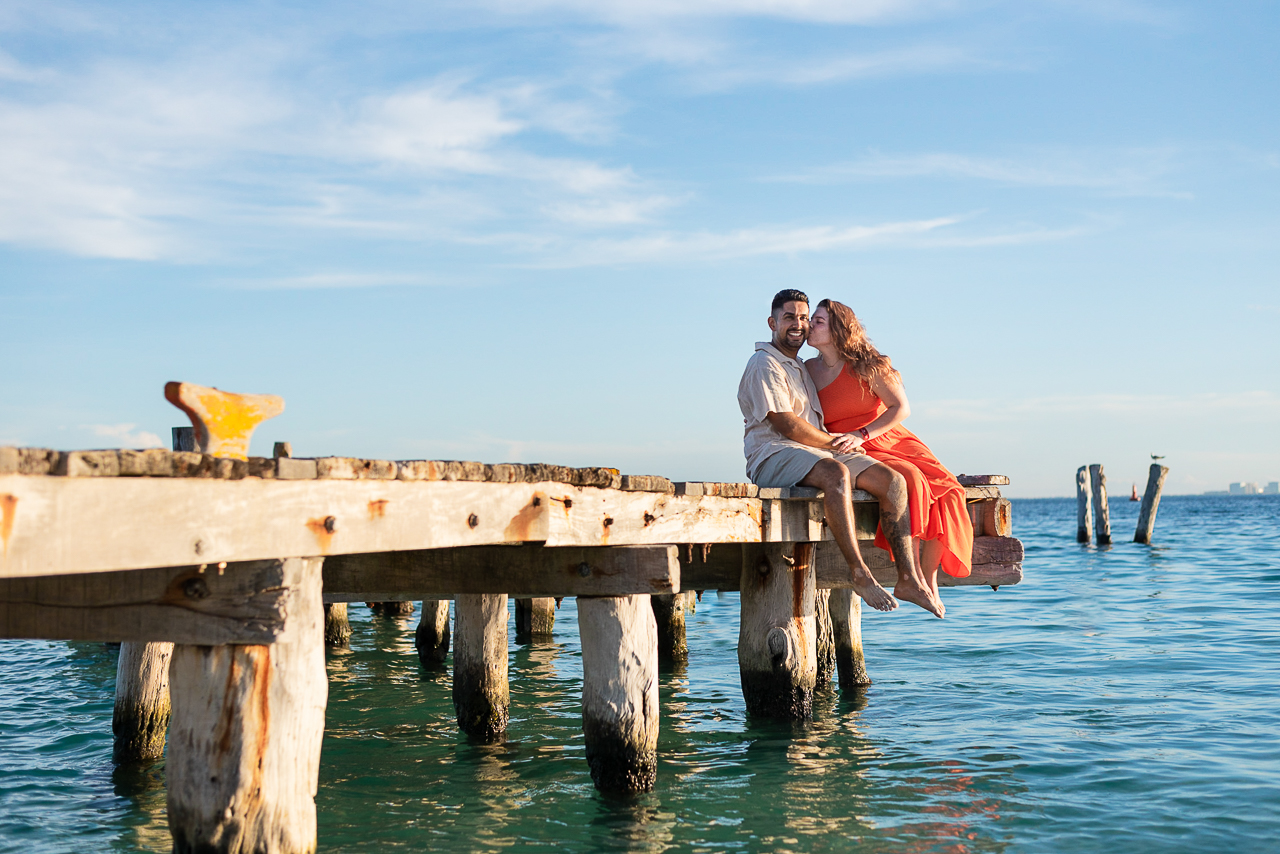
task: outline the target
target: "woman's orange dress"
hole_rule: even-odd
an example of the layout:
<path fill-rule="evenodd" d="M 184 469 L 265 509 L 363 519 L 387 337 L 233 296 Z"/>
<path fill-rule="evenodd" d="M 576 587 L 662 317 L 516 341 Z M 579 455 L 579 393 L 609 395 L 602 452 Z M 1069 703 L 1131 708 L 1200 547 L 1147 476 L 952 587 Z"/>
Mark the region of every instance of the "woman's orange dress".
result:
<path fill-rule="evenodd" d="M 944 548 L 940 566 L 942 570 L 955 577 L 967 577 L 971 571 L 973 539 L 972 523 L 966 507 L 964 488 L 915 435 L 900 424 L 862 445 L 869 456 L 901 473 L 907 481 L 912 536 L 925 540 L 940 539 Z M 855 432 L 869 424 L 886 410 L 884 403 L 873 393 L 867 383 L 856 376 L 846 367 L 833 382 L 818 392 L 828 432 L 835 433 Z M 876 547 L 889 551 L 889 543 L 878 527 L 875 542 Z"/>

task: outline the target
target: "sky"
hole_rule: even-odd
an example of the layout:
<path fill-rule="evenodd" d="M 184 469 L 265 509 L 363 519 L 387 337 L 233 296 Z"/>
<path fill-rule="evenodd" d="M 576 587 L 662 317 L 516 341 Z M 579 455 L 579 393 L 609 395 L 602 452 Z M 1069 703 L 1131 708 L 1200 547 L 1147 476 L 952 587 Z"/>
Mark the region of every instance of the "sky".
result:
<path fill-rule="evenodd" d="M 847 302 L 902 373 L 914 430 L 953 472 L 1009 474 L 1014 497 L 1072 495 L 1078 465 L 1103 463 L 1113 495 L 1144 486 L 1151 453 L 1165 456 L 1168 494 L 1224 489 L 1229 481 L 1280 481 L 1280 50 L 1280 5 L 1133 0 L 471 0 L 464 2 L 89 2 L 2 0 L 0 25 L 0 443 L 70 449 L 161 446 L 184 417 L 162 399 L 169 379 L 285 397 L 286 412 L 257 429 L 252 454 L 287 439 L 298 456 L 548 462 L 714 482 L 744 480 L 737 382 L 781 287 Z"/>

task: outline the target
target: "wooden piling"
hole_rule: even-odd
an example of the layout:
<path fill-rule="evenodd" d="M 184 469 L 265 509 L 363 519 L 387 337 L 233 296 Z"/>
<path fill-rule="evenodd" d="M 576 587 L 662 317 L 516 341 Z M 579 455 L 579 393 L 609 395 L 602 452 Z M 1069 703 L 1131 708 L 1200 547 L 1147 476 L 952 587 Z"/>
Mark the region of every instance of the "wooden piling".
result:
<path fill-rule="evenodd" d="M 1096 541 L 1099 546 L 1108 545 L 1112 543 L 1106 487 L 1106 480 L 1102 465 L 1098 464 L 1089 465 L 1089 470 L 1092 487 Z"/>
<path fill-rule="evenodd" d="M 347 602 L 324 604 L 324 639 L 327 646 L 334 647 L 347 647 L 351 636 L 351 629 L 348 617 Z"/>
<path fill-rule="evenodd" d="M 479 740 L 489 741 L 498 740 L 505 732 L 508 723 L 509 703 L 507 631 L 508 610 L 506 594 L 458 594 L 455 599 L 453 698 L 459 727 L 468 735 Z"/>
<path fill-rule="evenodd" d="M 515 600 L 515 639 L 517 643 L 527 644 L 538 638 L 543 639 L 551 637 L 554 628 L 556 604 L 554 598 L 542 597 L 538 598 L 519 598 Z"/>
<path fill-rule="evenodd" d="M 365 603 L 371 610 L 374 615 L 392 618 L 403 618 L 411 616 L 414 612 L 414 603 L 410 600 L 400 601 L 369 602 Z"/>
<path fill-rule="evenodd" d="M 1141 505 L 1133 542 L 1146 544 L 1150 544 L 1163 486 L 1169 470 L 1169 468 L 1154 462 L 1150 467 L 1148 481 Z"/>
<path fill-rule="evenodd" d="M 811 718 L 816 672 L 815 576 L 811 559 L 814 547 L 812 543 L 779 542 L 765 544 L 757 560 L 744 559 L 740 579 L 741 611 L 738 653 L 742 686 L 748 714 L 784 720 L 803 720 Z"/>
<path fill-rule="evenodd" d="M 657 672 L 658 668 L 658 629 L 648 594 L 617 597 L 577 597 L 583 666 L 583 723 L 587 758 L 596 788 L 606 792 L 637 792 L 653 790 L 657 774 L 657 744 L 659 729 Z"/>
<path fill-rule="evenodd" d="M 842 691 L 855 691 L 873 683 L 867 672 L 862 642 L 861 623 L 861 599 L 851 588 L 836 588 L 831 590 L 829 606 L 833 631 L 839 686 Z"/>
<path fill-rule="evenodd" d="M 655 594 L 650 597 L 657 628 L 658 657 L 661 662 L 680 664 L 688 662 L 688 651 L 686 635 L 685 604 L 685 593 Z"/>
<path fill-rule="evenodd" d="M 834 631 L 829 604 L 831 589 L 820 589 L 815 591 L 815 617 L 817 638 L 815 688 L 825 688 L 831 685 L 836 675 L 836 652 Z"/>
<path fill-rule="evenodd" d="M 284 631 L 275 643 L 264 645 L 175 646 L 171 667 L 172 715 L 166 769 L 169 825 L 176 853 L 215 852 L 222 854 L 312 854 L 317 845 L 315 801 L 327 690 L 324 654 L 320 558 L 293 558 L 282 561 L 285 582 L 290 592 Z"/>
<path fill-rule="evenodd" d="M 113 757 L 118 764 L 159 759 L 163 754 L 170 715 L 169 666 L 173 650 L 173 643 L 122 642 L 119 653 L 112 725 L 114 740 Z"/>
<path fill-rule="evenodd" d="M 439 669 L 444 666 L 448 653 L 450 642 L 449 600 L 423 600 L 420 621 L 415 632 L 415 647 L 422 665 L 429 669 Z"/>
<path fill-rule="evenodd" d="M 1077 541 L 1083 543 L 1089 543 L 1092 538 L 1093 519 L 1092 504 L 1092 483 L 1089 466 L 1081 466 L 1077 472 L 1077 506 L 1078 526 Z"/>

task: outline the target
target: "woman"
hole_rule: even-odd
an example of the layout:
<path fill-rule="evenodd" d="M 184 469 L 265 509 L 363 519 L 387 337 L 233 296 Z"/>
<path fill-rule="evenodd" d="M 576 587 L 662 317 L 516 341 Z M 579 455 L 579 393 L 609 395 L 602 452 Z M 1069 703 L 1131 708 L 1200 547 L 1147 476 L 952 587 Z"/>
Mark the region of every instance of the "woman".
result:
<path fill-rule="evenodd" d="M 821 354 L 805 363 L 818 391 L 827 431 L 835 434 L 848 433 L 858 437 L 865 453 L 903 475 L 908 485 L 911 527 L 921 571 L 938 599 L 937 573 L 939 568 L 955 577 L 967 577 L 971 570 L 973 532 L 962 486 L 915 435 L 901 425 L 911 410 L 897 370 L 868 340 L 863 327 L 849 307 L 826 298 L 819 303 L 811 318 L 808 343 Z M 878 528 L 875 545 L 888 551 L 889 544 Z"/>

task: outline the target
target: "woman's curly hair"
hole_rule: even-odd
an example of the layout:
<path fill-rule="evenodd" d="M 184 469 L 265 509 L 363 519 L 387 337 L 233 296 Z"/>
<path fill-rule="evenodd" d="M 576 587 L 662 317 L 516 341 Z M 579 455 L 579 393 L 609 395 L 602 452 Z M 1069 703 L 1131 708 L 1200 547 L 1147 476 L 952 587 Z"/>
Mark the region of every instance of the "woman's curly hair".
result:
<path fill-rule="evenodd" d="M 828 299 L 824 299 L 818 303 L 817 308 L 824 308 L 828 311 L 831 338 L 841 359 L 846 362 L 853 374 L 871 385 L 873 379 L 879 378 L 883 382 L 902 381 L 899 372 L 892 366 L 890 358 L 878 351 L 867 337 L 864 327 L 850 308 L 842 303 Z"/>

